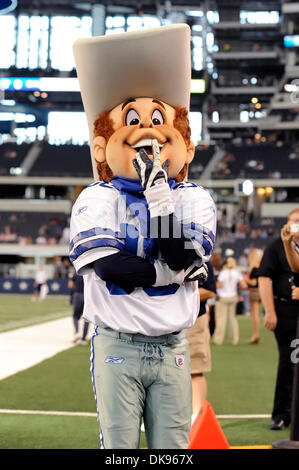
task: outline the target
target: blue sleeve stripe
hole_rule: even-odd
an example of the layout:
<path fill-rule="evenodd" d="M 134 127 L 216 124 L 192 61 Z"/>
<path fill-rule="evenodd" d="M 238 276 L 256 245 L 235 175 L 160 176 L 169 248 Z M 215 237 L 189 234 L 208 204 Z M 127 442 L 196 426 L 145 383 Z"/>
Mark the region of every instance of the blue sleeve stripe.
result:
<path fill-rule="evenodd" d="M 205 237 L 203 237 L 202 241 L 202 245 L 205 250 L 205 255 L 210 255 L 212 251 L 213 247 Z"/>
<path fill-rule="evenodd" d="M 185 225 L 183 231 L 185 237 L 191 239 L 189 240 L 194 240 L 203 247 L 205 251 L 205 255 L 210 255 L 213 249 L 214 245 L 215 237 L 213 233 L 211 231 L 207 232 L 203 229 L 203 227 L 197 224 L 198 225 L 191 223 L 191 229 L 189 224 L 189 226 Z"/>
<path fill-rule="evenodd" d="M 179 182 L 181 183 L 177 183 L 173 185 L 172 189 L 177 190 L 175 189 L 188 188 L 201 187 L 197 185 L 197 184 L 189 182 Z"/>
<path fill-rule="evenodd" d="M 193 246 L 196 251 L 205 251 L 200 255 L 208 256 L 211 254 L 213 247 L 214 246 L 210 244 L 208 240 L 207 240 L 203 237 L 199 242 L 196 238 L 190 239 L 190 244 L 191 242 Z"/>
<path fill-rule="evenodd" d="M 190 226 L 186 226 L 183 228 L 183 232 L 184 236 L 189 238 L 196 239 L 199 241 L 201 241 L 204 236 L 212 245 L 213 245 L 215 241 L 215 237 L 212 232 L 208 232 L 208 233 L 202 229 L 198 229 L 190 228 Z"/>
<path fill-rule="evenodd" d="M 74 246 L 74 245 L 80 241 L 93 236 L 100 235 L 107 235 L 112 236 L 116 238 L 122 238 L 120 233 L 115 232 L 109 229 L 100 227 L 95 227 L 88 230 L 80 232 L 71 240 L 70 245 L 70 250 L 71 252 Z"/>
<path fill-rule="evenodd" d="M 124 244 L 119 241 L 115 239 L 110 239 L 100 238 L 102 239 L 97 239 L 85 242 L 79 245 L 69 257 L 71 262 L 74 262 L 79 256 L 88 251 L 94 248 L 103 247 L 111 247 L 116 248 L 120 250 L 124 250 Z"/>
<path fill-rule="evenodd" d="M 213 243 L 215 243 L 215 237 L 214 233 L 203 226 L 199 225 L 201 224 L 196 224 L 192 222 L 191 223 L 191 229 L 196 231 L 201 232 L 205 235 L 208 235 Z"/>

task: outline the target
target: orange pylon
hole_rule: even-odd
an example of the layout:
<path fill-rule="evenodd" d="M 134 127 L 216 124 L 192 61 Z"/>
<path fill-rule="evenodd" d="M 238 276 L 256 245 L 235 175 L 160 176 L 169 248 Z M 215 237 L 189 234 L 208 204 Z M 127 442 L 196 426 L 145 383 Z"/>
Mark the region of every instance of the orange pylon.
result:
<path fill-rule="evenodd" d="M 210 403 L 206 400 L 203 404 L 201 409 L 192 425 L 189 436 L 189 449 L 229 449 L 229 444 L 219 423 L 214 412 L 212 407 Z"/>

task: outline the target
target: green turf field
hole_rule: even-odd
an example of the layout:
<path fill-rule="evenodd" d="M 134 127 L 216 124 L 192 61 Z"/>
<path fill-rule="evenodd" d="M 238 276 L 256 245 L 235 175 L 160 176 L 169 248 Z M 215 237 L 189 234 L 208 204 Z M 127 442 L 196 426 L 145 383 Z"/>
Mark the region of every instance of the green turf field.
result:
<path fill-rule="evenodd" d="M 54 320 L 70 314 L 72 308 L 69 303 L 69 296 L 49 296 L 41 302 L 32 302 L 30 295 L 4 295 L 0 295 L 0 333 L 6 331 Z"/>
<path fill-rule="evenodd" d="M 226 341 L 223 346 L 212 346 L 212 372 L 206 375 L 208 383 L 208 399 L 216 414 L 271 414 L 278 354 L 273 335 L 261 325 L 261 342 L 257 345 L 247 345 L 251 332 L 250 317 L 237 317 L 240 325 L 240 345 L 232 346 Z M 67 412 L 81 412 L 96 413 L 90 373 L 90 349 L 86 346 L 76 346 L 53 357 L 31 368 L 0 381 L 0 409 L 19 410 L 33 410 Z M 69 416 L 22 414 L 8 414 L 0 412 L 0 448 L 5 449 L 91 449 L 99 447 L 97 420 L 95 416 Z M 268 429 L 269 419 L 242 419 L 237 417 L 232 419 L 219 419 L 230 446 L 268 445 L 277 440 L 289 437 L 289 429 L 282 431 L 272 431 Z M 146 441 L 142 433 L 141 447 L 146 447 Z M 62 306 L 66 299 L 62 300 L 58 307 L 61 312 Z M 50 307 L 50 298 L 48 314 L 54 314 Z M 66 310 L 70 307 L 65 303 Z"/>

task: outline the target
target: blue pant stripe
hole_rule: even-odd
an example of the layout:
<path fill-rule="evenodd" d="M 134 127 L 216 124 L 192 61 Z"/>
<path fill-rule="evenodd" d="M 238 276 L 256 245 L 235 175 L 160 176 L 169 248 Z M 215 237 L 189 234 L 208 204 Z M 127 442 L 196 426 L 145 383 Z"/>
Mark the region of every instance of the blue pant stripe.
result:
<path fill-rule="evenodd" d="M 105 449 L 104 442 L 104 437 L 101 430 L 99 412 L 98 405 L 94 375 L 94 338 L 99 335 L 98 334 L 98 326 L 96 326 L 95 329 L 91 342 L 91 355 L 90 357 L 91 365 L 90 369 L 92 378 L 93 390 L 96 403 L 97 415 L 97 420 L 99 425 L 100 433 L 99 431 L 100 441 L 100 449 Z"/>

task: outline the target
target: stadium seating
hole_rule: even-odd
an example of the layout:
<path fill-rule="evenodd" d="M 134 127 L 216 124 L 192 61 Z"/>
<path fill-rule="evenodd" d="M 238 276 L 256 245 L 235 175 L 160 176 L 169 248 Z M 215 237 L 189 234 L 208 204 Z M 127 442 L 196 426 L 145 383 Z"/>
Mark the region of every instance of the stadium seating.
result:
<path fill-rule="evenodd" d="M 23 143 L 19 145 L 13 142 L 5 143 L 0 146 L 0 176 L 11 175 L 11 169 L 14 168 L 20 167 L 32 144 L 33 143 Z"/>
<path fill-rule="evenodd" d="M 15 212 L 12 214 L 9 212 L 0 212 L 0 242 L 9 243 L 23 242 L 24 243 L 34 242 L 44 244 L 51 242 L 54 243 L 54 239 L 59 242 L 63 230 L 67 223 L 67 216 L 65 213 L 27 212 Z"/>
<path fill-rule="evenodd" d="M 81 146 L 69 144 L 70 145 L 51 145 L 48 143 L 44 143 L 41 151 L 37 159 L 29 172 L 29 176 L 55 176 L 64 177 L 68 176 L 81 177 L 92 177 L 92 170 L 90 154 L 90 147 L 86 145 Z"/>
<path fill-rule="evenodd" d="M 251 247 L 263 250 L 270 242 L 272 240 L 280 235 L 280 231 L 285 223 L 285 218 L 278 217 L 272 218 L 263 218 L 257 218 L 252 220 L 245 231 L 238 231 L 238 226 L 235 231 L 225 235 L 226 236 L 221 236 L 221 228 L 218 232 L 222 241 L 218 244 L 224 254 L 226 249 L 231 248 L 234 250 L 234 256 L 237 260 L 241 256 Z"/>
<path fill-rule="evenodd" d="M 226 147 L 227 152 L 217 170 L 213 172 L 213 178 L 217 179 L 228 178 L 232 179 L 241 177 L 252 178 L 293 178 L 299 176 L 299 163 L 297 158 L 292 158 L 292 148 L 286 145 L 280 146 L 268 144 L 236 145 L 228 144 Z"/>
<path fill-rule="evenodd" d="M 194 158 L 189 167 L 188 174 L 189 178 L 193 178 L 195 179 L 200 178 L 200 177 L 206 166 L 209 162 L 210 160 L 213 156 L 215 150 L 215 146 L 210 146 L 206 148 L 196 148 Z"/>

